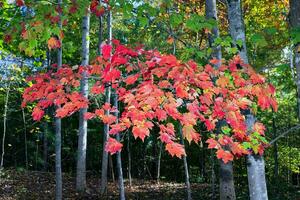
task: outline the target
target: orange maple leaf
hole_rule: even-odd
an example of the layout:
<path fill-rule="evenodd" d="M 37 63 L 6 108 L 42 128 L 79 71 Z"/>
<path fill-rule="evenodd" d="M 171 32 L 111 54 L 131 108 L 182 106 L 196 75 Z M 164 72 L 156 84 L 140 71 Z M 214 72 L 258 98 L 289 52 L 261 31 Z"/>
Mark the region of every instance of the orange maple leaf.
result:
<path fill-rule="evenodd" d="M 181 157 L 186 155 L 183 145 L 173 142 L 166 144 L 166 149 L 171 155 L 172 156 L 177 156 L 175 157 L 181 158 Z"/>

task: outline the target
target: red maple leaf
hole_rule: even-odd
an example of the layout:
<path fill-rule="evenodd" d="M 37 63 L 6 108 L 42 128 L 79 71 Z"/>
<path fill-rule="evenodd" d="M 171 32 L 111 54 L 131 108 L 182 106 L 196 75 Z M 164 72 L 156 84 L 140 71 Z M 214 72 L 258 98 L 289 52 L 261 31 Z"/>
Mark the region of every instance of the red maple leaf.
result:
<path fill-rule="evenodd" d="M 156 109 L 155 114 L 157 118 L 159 121 L 163 121 L 167 119 L 167 114 L 164 110 L 160 109 Z"/>
<path fill-rule="evenodd" d="M 95 114 L 90 112 L 86 112 L 84 115 L 84 119 L 87 120 L 89 120 L 95 117 Z"/>
<path fill-rule="evenodd" d="M 139 76 L 139 74 L 134 75 L 129 76 L 125 79 L 125 83 L 128 85 L 134 84 L 137 80 Z"/>
<path fill-rule="evenodd" d="M 205 142 L 208 143 L 208 149 L 214 149 L 212 148 L 218 149 L 220 146 L 216 140 L 212 138 L 210 138 Z"/>
<path fill-rule="evenodd" d="M 187 98 L 189 95 L 184 86 L 182 85 L 180 85 L 176 87 L 176 95 L 180 98 Z"/>
<path fill-rule="evenodd" d="M 122 144 L 118 141 L 115 139 L 110 137 L 109 139 L 108 137 L 108 140 L 105 146 L 105 151 L 110 152 L 108 153 L 115 154 L 117 152 L 121 151 L 121 150 L 123 146 L 123 144 Z"/>
<path fill-rule="evenodd" d="M 42 120 L 40 119 L 44 116 L 44 112 L 41 108 L 40 110 L 40 107 L 35 107 L 33 110 L 32 114 L 33 120 L 38 121 Z"/>
<path fill-rule="evenodd" d="M 104 59 L 108 60 L 111 56 L 112 47 L 113 46 L 109 45 L 106 44 L 102 46 L 102 54 Z"/>
<path fill-rule="evenodd" d="M 146 136 L 149 136 L 150 133 L 149 128 L 150 130 L 153 126 L 153 124 L 152 123 L 148 121 L 147 122 L 141 121 L 143 122 L 136 122 L 136 125 L 132 127 L 132 132 L 135 138 L 139 138 L 138 137 L 143 141 Z"/>
<path fill-rule="evenodd" d="M 20 7 L 25 5 L 24 0 L 16 0 L 16 4 L 19 8 Z"/>
<path fill-rule="evenodd" d="M 217 152 L 217 157 L 218 159 L 222 159 L 225 164 L 230 161 L 232 161 L 234 157 L 233 156 L 230 152 L 226 150 L 225 152 L 223 149 L 218 149 Z"/>

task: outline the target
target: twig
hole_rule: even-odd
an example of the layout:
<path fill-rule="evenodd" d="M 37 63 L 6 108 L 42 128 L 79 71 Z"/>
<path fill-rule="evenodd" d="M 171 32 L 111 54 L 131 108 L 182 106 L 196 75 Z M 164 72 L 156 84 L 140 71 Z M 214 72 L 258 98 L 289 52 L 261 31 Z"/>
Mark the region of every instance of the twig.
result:
<path fill-rule="evenodd" d="M 271 141 L 270 140 L 269 145 L 271 145 L 275 142 L 282 137 L 284 137 L 284 136 L 292 131 L 296 130 L 300 128 L 300 124 L 299 124 L 295 126 L 286 131 L 275 138 Z"/>

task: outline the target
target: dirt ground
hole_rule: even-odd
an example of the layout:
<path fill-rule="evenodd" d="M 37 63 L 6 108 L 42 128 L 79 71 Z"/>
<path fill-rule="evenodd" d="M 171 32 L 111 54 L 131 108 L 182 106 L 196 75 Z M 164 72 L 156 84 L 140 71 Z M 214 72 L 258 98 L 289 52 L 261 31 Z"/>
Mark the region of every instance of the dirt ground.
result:
<path fill-rule="evenodd" d="M 0 178 L 0 200 L 41 200 L 54 199 L 55 195 L 55 178 L 53 173 L 35 172 L 27 172 L 5 171 Z M 181 200 L 186 199 L 185 187 L 184 183 L 180 183 L 162 182 L 158 183 L 154 181 L 133 180 L 131 189 L 127 180 L 125 181 L 126 193 L 126 199 L 135 200 Z M 104 199 L 113 200 L 118 199 L 118 190 L 117 183 L 109 182 L 107 195 L 103 198 L 99 193 L 99 178 L 95 177 L 88 177 L 87 182 L 88 188 L 85 193 L 80 194 L 75 191 L 75 178 L 68 175 L 64 174 L 63 179 L 63 199 Z M 209 199 L 210 186 L 205 184 L 192 184 L 193 198 L 196 199 Z"/>

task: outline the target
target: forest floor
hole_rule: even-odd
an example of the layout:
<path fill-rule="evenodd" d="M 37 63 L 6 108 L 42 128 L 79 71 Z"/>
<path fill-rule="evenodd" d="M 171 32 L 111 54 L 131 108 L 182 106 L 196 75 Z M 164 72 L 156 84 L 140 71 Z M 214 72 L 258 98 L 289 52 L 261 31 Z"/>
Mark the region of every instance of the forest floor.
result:
<path fill-rule="evenodd" d="M 55 191 L 55 178 L 53 173 L 35 172 L 17 172 L 13 170 L 6 171 L 0 176 L 0 199 L 3 200 L 37 200 L 42 199 L 40 200 L 54 199 Z M 133 180 L 132 187 L 130 188 L 127 179 L 125 183 L 126 191 L 126 198 L 132 200 L 181 200 L 185 199 L 185 187 L 184 183 L 180 183 L 162 182 L 158 183 L 154 181 Z M 113 200 L 118 199 L 118 190 L 117 183 L 109 182 L 107 196 L 102 198 L 99 193 L 99 178 L 95 177 L 88 177 L 87 182 L 88 188 L 84 194 L 80 194 L 75 191 L 75 178 L 68 175 L 64 174 L 63 181 L 63 193 L 64 199 L 102 199 Z M 194 199 L 211 199 L 207 196 L 210 192 L 210 186 L 207 184 L 192 184 L 193 195 Z"/>

